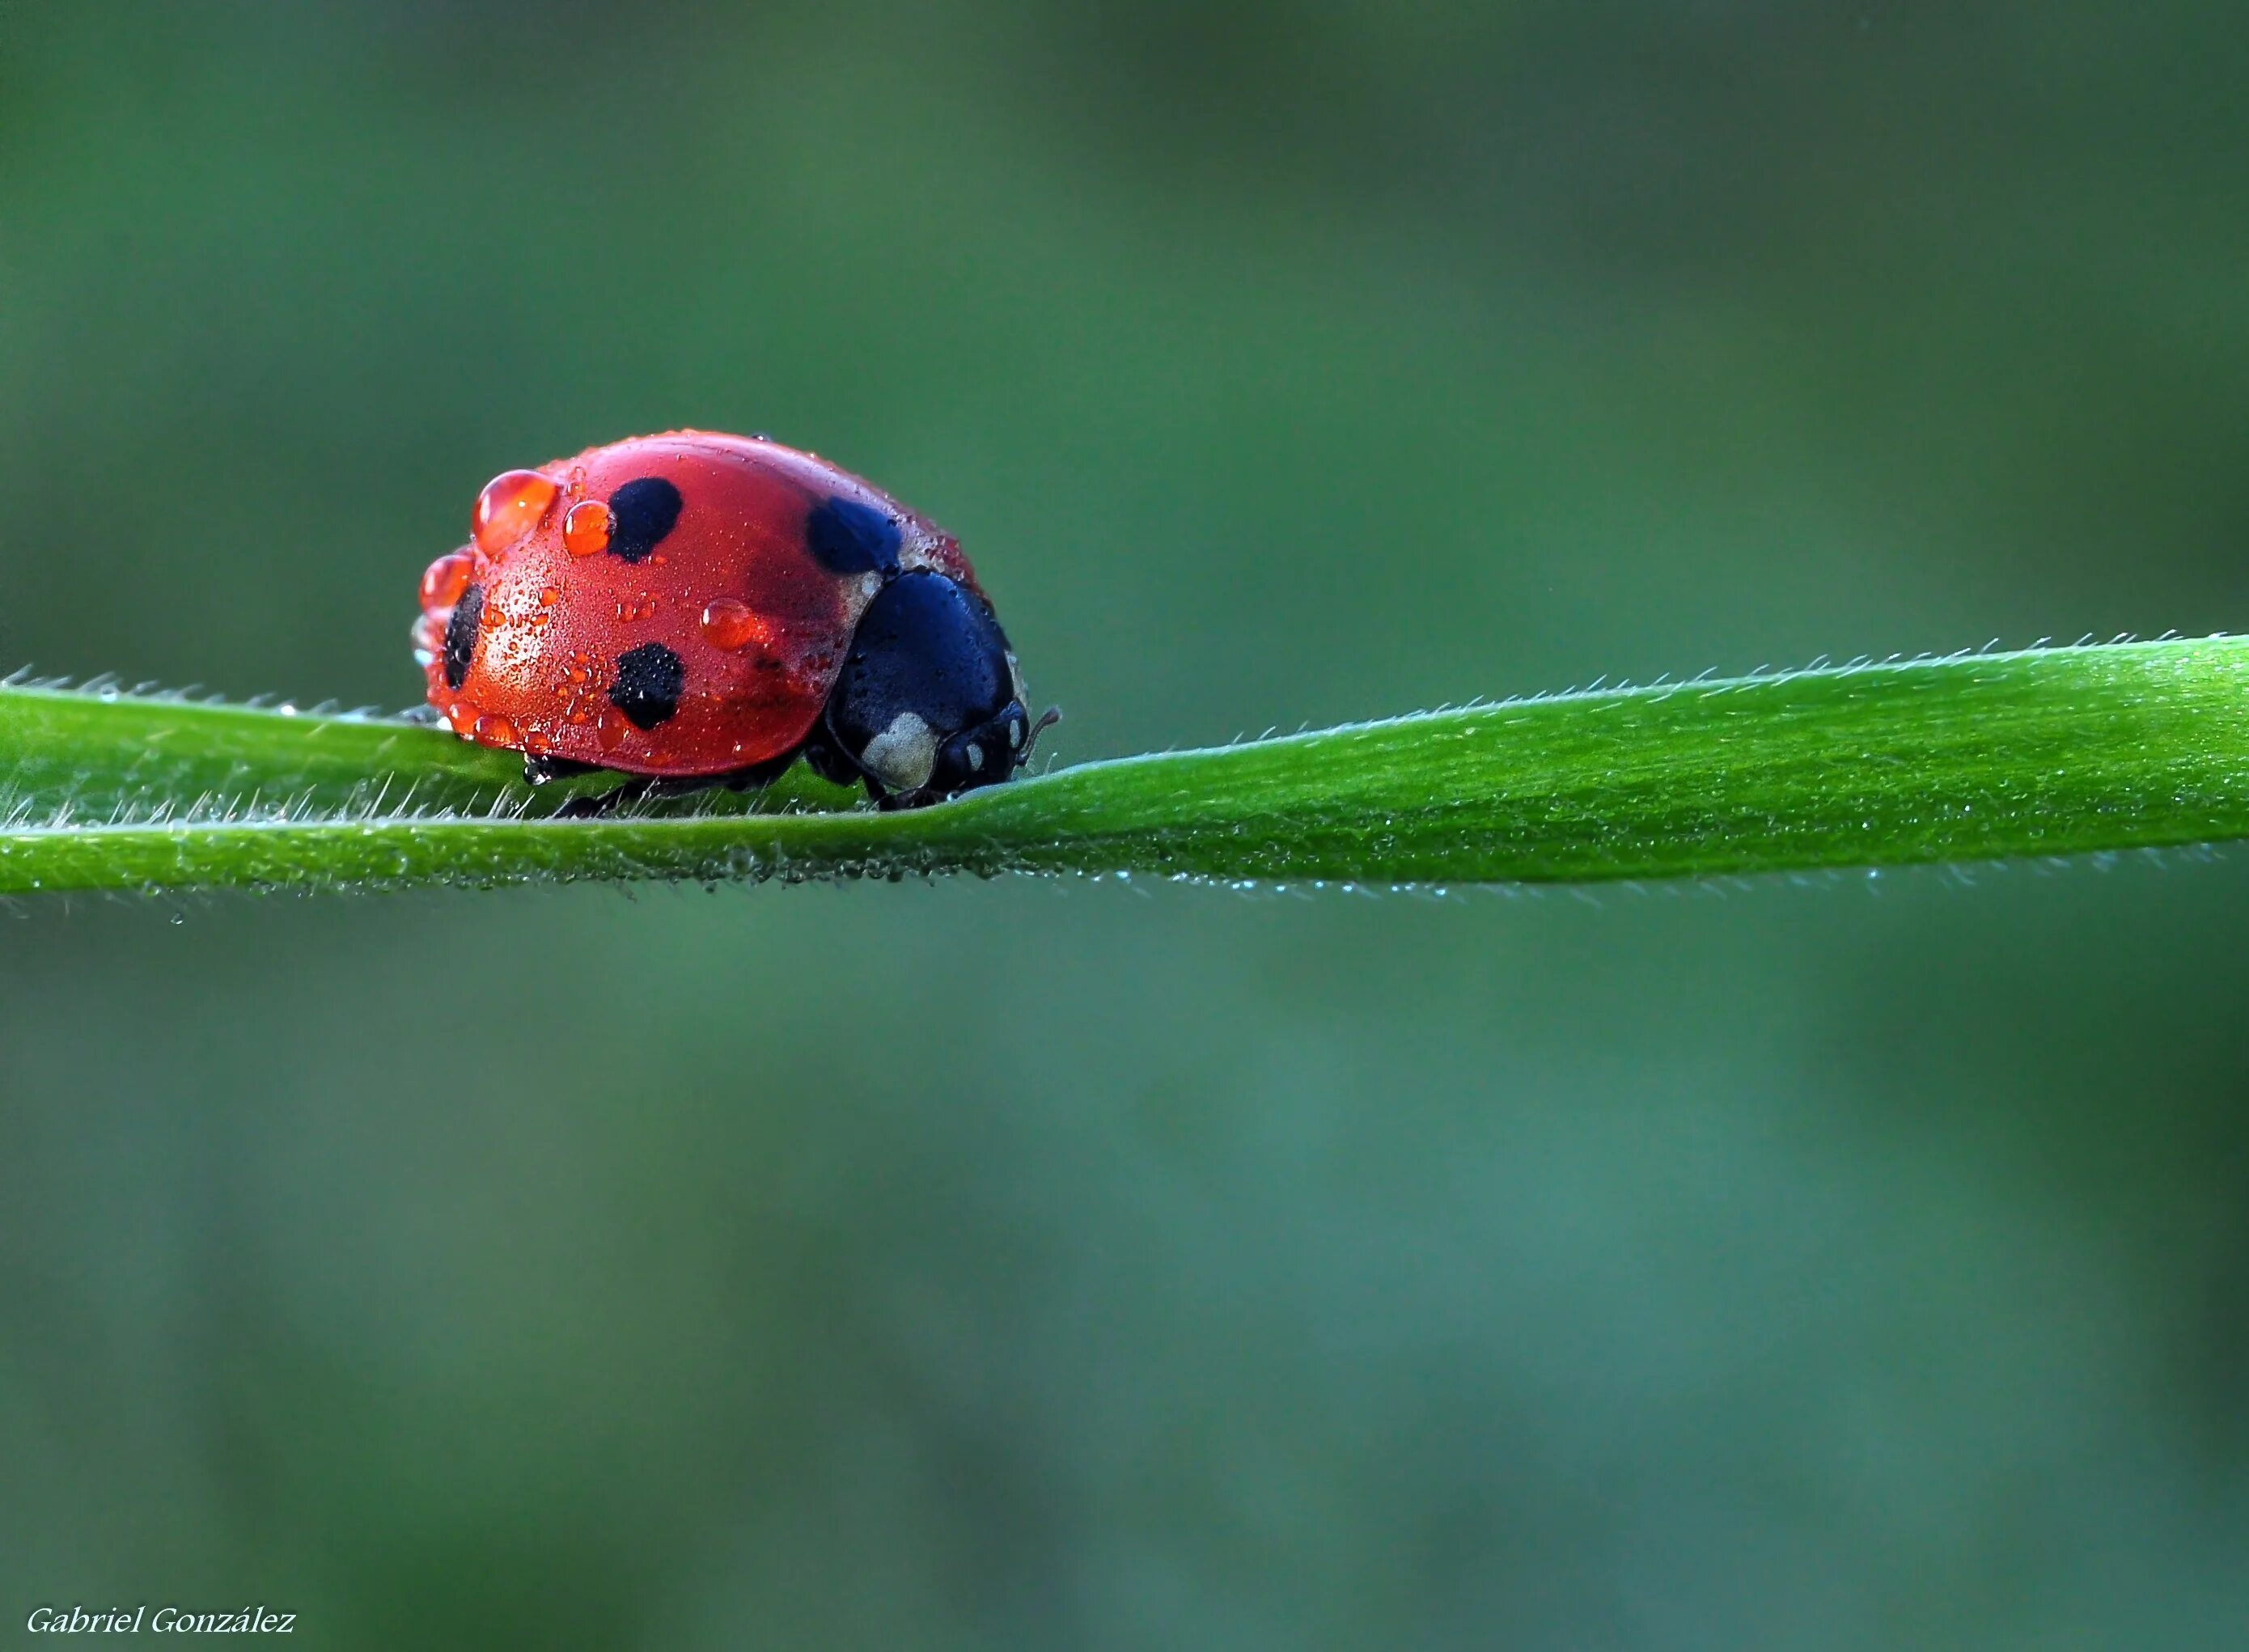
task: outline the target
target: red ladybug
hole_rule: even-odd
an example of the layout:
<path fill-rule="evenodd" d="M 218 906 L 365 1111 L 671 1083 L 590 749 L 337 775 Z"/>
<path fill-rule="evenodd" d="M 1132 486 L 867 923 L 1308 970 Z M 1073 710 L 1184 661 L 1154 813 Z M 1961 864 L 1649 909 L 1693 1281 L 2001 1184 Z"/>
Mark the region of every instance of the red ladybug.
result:
<path fill-rule="evenodd" d="M 475 505 L 471 543 L 430 565 L 414 639 L 431 703 L 464 739 L 525 753 L 527 781 L 604 767 L 640 778 L 571 812 L 598 812 L 631 797 L 765 784 L 801 755 L 821 775 L 843 784 L 861 781 L 884 807 L 918 806 L 1008 779 L 1027 761 L 1038 729 L 1028 718 L 1014 656 L 955 540 L 868 482 L 813 456 L 763 438 L 680 431 L 617 442 L 535 470 L 506 472 L 485 486 Z"/>

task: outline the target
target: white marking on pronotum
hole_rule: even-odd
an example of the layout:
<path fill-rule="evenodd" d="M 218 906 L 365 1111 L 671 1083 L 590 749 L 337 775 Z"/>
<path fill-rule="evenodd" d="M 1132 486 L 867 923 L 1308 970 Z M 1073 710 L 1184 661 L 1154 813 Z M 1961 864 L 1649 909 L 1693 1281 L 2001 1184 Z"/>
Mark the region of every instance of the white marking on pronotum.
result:
<path fill-rule="evenodd" d="M 887 785 L 902 791 L 917 790 L 928 783 L 933 771 L 937 753 L 936 735 L 924 719 L 912 712 L 904 712 L 870 741 L 860 759 L 863 767 Z"/>

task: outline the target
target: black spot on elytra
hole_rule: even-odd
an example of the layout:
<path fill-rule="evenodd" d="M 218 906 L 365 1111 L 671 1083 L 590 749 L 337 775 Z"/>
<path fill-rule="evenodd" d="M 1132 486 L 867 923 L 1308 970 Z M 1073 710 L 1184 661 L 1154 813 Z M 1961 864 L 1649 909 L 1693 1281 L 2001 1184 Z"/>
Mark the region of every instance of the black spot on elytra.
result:
<path fill-rule="evenodd" d="M 900 533 L 897 519 L 877 508 L 837 496 L 814 508 L 808 517 L 805 531 L 808 548 L 816 561 L 831 574 L 849 575 L 872 571 L 894 572 L 898 569 Z"/>
<path fill-rule="evenodd" d="M 446 634 L 444 652 L 444 680 L 449 687 L 457 690 L 462 686 L 472 660 L 485 594 L 481 587 L 471 585 L 464 591 L 452 610 Z"/>
<path fill-rule="evenodd" d="M 682 497 L 677 486 L 666 478 L 653 476 L 636 478 L 618 487 L 607 501 L 612 520 L 607 553 L 635 565 L 648 557 L 676 526 L 683 507 Z"/>
<path fill-rule="evenodd" d="M 643 731 L 652 730 L 675 715 L 684 683 L 684 668 L 678 655 L 663 644 L 650 642 L 635 647 L 619 657 L 616 678 L 607 697 L 629 721 Z"/>

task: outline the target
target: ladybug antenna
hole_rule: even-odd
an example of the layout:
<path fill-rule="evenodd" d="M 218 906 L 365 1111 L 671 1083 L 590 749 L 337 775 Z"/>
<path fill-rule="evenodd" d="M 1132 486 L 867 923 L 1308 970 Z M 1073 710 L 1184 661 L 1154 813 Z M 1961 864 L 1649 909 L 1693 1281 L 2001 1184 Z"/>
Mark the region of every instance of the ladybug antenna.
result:
<path fill-rule="evenodd" d="M 1029 761 L 1041 733 L 1048 727 L 1063 720 L 1063 712 L 1058 706 L 1049 706 L 1031 726 L 1026 736 L 1024 745 L 1016 760 L 1016 767 L 1020 767 Z"/>

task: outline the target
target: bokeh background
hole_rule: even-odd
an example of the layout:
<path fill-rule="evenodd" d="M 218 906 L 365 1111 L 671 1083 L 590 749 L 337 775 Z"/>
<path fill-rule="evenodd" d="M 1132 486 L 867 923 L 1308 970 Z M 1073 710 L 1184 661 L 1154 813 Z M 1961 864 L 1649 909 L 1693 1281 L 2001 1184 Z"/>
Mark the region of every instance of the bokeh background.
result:
<path fill-rule="evenodd" d="M 2235 1647 L 2249 1635 L 2249 858 L 2238 850 L 2077 866 L 1599 893 L 1314 899 L 1056 883 L 30 905 L 0 925 L 0 1635 L 39 1603 L 270 1605 L 332 1647 Z M 867 472 L 960 533 L 1076 760 L 1627 675 L 2249 623 L 2249 13 L 2222 0 L 1513 3 L 843 0 L 815 8 L 72 3 L 0 10 L 0 662 L 403 706 L 414 581 L 494 471 L 675 423 L 766 430 Z"/>

